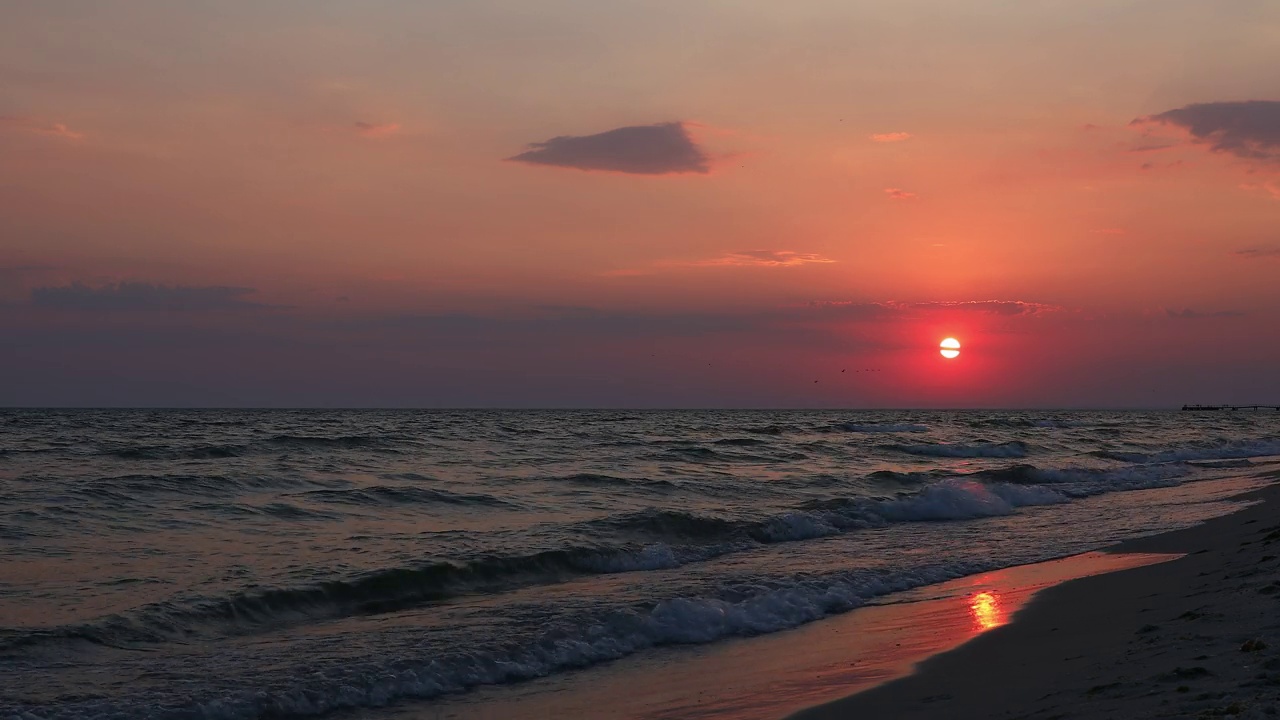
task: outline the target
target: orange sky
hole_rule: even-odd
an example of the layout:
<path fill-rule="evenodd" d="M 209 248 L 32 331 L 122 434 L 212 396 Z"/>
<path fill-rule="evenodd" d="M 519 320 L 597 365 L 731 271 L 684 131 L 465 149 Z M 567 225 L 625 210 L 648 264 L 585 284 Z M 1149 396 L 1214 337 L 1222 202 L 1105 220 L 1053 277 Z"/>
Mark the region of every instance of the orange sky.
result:
<path fill-rule="evenodd" d="M 672 2 L 323 0 L 190 2 L 120 0 L 14 4 L 0 23 L 0 327 L 9 343 L 0 365 L 0 404 L 223 405 L 1169 406 L 1189 402 L 1280 402 L 1280 90 L 1274 82 L 1280 6 L 1271 0 L 1169 0 Z M 959 361 L 941 361 L 936 342 L 953 334 L 966 345 Z"/>

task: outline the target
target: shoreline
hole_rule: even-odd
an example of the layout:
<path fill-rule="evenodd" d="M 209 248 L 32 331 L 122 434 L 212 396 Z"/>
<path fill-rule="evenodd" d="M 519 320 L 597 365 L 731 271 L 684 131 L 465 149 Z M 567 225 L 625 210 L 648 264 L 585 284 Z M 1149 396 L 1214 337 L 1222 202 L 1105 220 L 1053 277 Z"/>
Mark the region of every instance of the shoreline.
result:
<path fill-rule="evenodd" d="M 835 615 L 791 630 L 703 645 L 672 646 L 606 663 L 518 683 L 477 687 L 469 692 L 420 703 L 413 702 L 345 715 L 374 720 L 409 718 L 416 720 L 486 720 L 510 717 L 584 717 L 619 720 L 671 720 L 694 717 L 741 720 L 776 720 L 784 718 L 898 717 L 894 709 L 851 715 L 842 707 L 863 695 L 912 677 L 936 658 L 960 651 L 982 633 L 1000 632 L 1015 613 L 1018 625 L 1026 614 L 1020 609 L 1046 589 L 1105 573 L 1123 573 L 1132 567 L 1160 568 L 1177 561 L 1183 552 L 1157 540 L 1202 528 L 1204 523 L 1092 551 L 973 575 L 889 595 L 846 614 Z M 1206 522 L 1213 523 L 1240 516 L 1239 500 L 1276 486 L 1258 486 L 1267 479 L 1256 476 L 1233 476 L 1209 482 L 1239 486 L 1233 491 L 1221 485 L 1210 493 L 1237 507 Z M 1165 508 L 1172 501 L 1165 488 L 1137 491 Z M 1181 486 L 1173 492 L 1201 493 L 1200 486 Z"/>
<path fill-rule="evenodd" d="M 982 633 L 1005 624 L 1037 591 L 1076 578 L 1168 561 L 1177 556 L 1156 553 L 1108 554 L 1097 551 L 972 575 L 895 594 L 888 602 L 870 603 L 854 611 L 783 632 L 748 638 L 738 638 L 716 645 L 680 647 L 511 685 L 487 686 L 424 707 L 404 706 L 402 716 L 419 720 L 496 720 L 515 717 L 544 718 L 576 717 L 621 720 L 678 720 L 686 718 L 774 720 L 817 703 L 841 697 L 853 688 L 870 688 L 911 673 L 917 662 L 960 645 Z M 384 720 L 382 714 L 359 716 Z"/>
<path fill-rule="evenodd" d="M 1019 612 L 1015 621 L 921 662 L 912 674 L 787 716 L 787 720 L 841 720 L 847 718 L 958 719 L 969 718 L 1280 717 L 1280 481 L 1280 470 L 1258 475 L 1274 483 L 1236 498 L 1258 503 L 1189 528 L 1126 541 L 1106 549 L 1110 553 L 1181 553 L 1172 561 L 1071 580 L 1042 590 Z"/>

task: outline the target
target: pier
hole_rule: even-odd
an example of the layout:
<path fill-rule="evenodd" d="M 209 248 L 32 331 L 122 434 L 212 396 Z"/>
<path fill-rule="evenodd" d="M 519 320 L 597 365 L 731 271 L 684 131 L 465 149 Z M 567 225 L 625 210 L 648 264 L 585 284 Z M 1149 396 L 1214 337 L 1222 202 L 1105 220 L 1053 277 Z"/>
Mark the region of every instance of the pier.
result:
<path fill-rule="evenodd" d="M 1252 410 L 1256 411 L 1265 410 L 1280 410 L 1280 405 L 1203 405 L 1195 404 L 1182 406 L 1182 411 L 1219 411 Z"/>

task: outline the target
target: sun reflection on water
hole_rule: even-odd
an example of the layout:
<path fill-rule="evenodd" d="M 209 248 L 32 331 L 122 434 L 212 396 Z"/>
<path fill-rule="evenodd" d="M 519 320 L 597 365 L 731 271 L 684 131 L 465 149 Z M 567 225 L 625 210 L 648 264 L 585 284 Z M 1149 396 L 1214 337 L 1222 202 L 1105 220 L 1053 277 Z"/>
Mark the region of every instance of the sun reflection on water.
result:
<path fill-rule="evenodd" d="M 987 630 L 1005 624 L 998 595 L 992 592 L 982 592 L 971 597 L 969 607 L 974 619 L 975 623 L 980 630 Z"/>

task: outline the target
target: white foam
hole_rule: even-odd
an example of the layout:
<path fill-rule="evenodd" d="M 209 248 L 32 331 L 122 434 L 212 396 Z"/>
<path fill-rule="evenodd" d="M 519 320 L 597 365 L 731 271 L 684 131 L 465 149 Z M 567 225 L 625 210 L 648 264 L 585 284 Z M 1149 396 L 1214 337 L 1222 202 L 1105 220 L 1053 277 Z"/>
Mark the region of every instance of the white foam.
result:
<path fill-rule="evenodd" d="M 889 521 L 933 521 L 969 519 L 1012 514 L 1016 507 L 1067 502 L 1068 498 L 1051 489 L 1037 486 L 1022 486 L 1002 483 L 986 484 L 972 480 L 952 479 L 937 483 L 910 497 L 881 502 L 873 511 Z"/>

